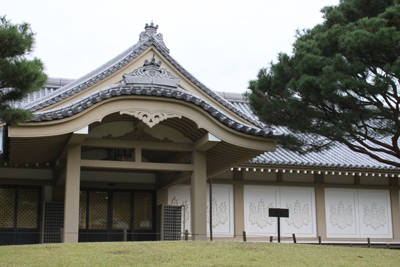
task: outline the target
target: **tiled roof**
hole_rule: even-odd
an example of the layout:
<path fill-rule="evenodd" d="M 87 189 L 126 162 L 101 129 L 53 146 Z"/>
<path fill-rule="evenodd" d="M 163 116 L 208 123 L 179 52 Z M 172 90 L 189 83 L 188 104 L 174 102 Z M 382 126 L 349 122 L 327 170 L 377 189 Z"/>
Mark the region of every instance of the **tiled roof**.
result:
<path fill-rule="evenodd" d="M 109 76 L 133 60 L 145 50 L 153 44 L 157 49 L 181 74 L 187 78 L 194 84 L 224 106 L 249 122 L 261 128 L 264 126 L 255 116 L 249 116 L 238 109 L 228 101 L 208 88 L 199 81 L 185 69 L 173 58 L 169 55 L 169 51 L 164 44 L 162 34 L 156 34 L 157 27 L 145 26 L 146 31 L 141 33 L 140 36 L 139 42 L 109 61 L 91 72 L 76 80 L 45 96 L 23 106 L 24 108 L 32 111 L 36 111 L 54 104 L 75 94 L 85 89 Z"/>
<path fill-rule="evenodd" d="M 66 118 L 74 115 L 97 103 L 109 98 L 124 95 L 142 95 L 158 97 L 165 97 L 178 99 L 192 103 L 202 108 L 208 112 L 220 122 L 231 128 L 244 133 L 258 136 L 269 137 L 273 136 L 269 128 L 260 129 L 252 126 L 246 125 L 229 117 L 202 99 L 188 92 L 164 87 L 148 86 L 142 86 L 128 85 L 123 82 L 108 87 L 100 90 L 75 102 L 65 106 L 51 110 L 34 113 L 35 117 L 32 121 L 40 122 L 41 121 L 48 121 Z"/>
<path fill-rule="evenodd" d="M 276 152 L 267 152 L 247 162 L 251 164 L 269 165 L 282 166 L 328 168 L 338 168 L 359 169 L 400 170 L 400 169 L 390 165 L 378 162 L 366 155 L 352 151 L 346 146 L 338 143 L 337 145 L 326 151 L 315 153 L 309 153 L 301 155 L 278 146 L 277 145 Z M 247 101 L 242 94 L 235 93 L 217 92 L 222 96 L 226 97 L 234 106 L 249 116 L 255 116 L 250 109 Z M 284 134 L 289 131 L 283 127 L 274 127 L 272 130 L 274 135 Z M 397 162 L 399 160 L 393 157 L 389 158 L 386 154 L 381 156 Z"/>

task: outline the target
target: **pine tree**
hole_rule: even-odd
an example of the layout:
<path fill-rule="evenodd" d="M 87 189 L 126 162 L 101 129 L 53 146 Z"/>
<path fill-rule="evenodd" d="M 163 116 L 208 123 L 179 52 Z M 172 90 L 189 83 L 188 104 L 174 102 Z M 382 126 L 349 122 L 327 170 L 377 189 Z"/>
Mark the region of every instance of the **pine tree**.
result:
<path fill-rule="evenodd" d="M 12 125 L 25 121 L 32 118 L 32 114 L 27 110 L 17 108 L 13 108 L 13 102 L 21 100 L 30 93 L 41 89 L 47 80 L 47 76 L 44 72 L 44 67 L 42 61 L 36 58 L 27 59 L 27 55 L 32 52 L 35 40 L 34 38 L 35 34 L 31 30 L 30 24 L 26 23 L 17 24 L 13 24 L 4 16 L 0 18 L 0 121 Z"/>
<path fill-rule="evenodd" d="M 324 22 L 310 29 L 297 32 L 292 55 L 283 53 L 279 54 L 277 63 L 271 63 L 270 67 L 261 69 L 256 80 L 250 81 L 247 95 L 254 113 L 267 124 L 286 127 L 291 133 L 280 136 L 277 141 L 285 148 L 302 153 L 325 150 L 339 143 L 344 144 L 354 151 L 365 154 L 379 161 L 400 168 L 400 151 L 399 147 L 400 123 L 400 8 L 398 0 L 341 0 L 337 6 L 329 6 L 322 9 Z"/>

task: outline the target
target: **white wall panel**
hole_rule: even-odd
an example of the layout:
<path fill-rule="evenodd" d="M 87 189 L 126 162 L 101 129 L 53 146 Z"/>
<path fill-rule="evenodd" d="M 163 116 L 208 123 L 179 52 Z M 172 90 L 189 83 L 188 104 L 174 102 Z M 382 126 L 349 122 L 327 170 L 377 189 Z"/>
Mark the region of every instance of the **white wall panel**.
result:
<path fill-rule="evenodd" d="M 247 235 L 252 236 L 262 236 L 277 235 L 277 218 L 269 218 L 269 208 L 275 208 L 279 206 L 279 187 L 260 186 L 256 186 L 244 185 L 244 216 L 245 228 Z"/>
<path fill-rule="evenodd" d="M 234 212 L 233 189 L 233 185 L 213 184 L 213 236 L 223 236 L 234 237 Z M 182 218 L 183 223 L 182 232 L 186 229 L 191 233 L 190 192 L 190 185 L 179 185 L 168 188 L 168 204 L 173 205 L 185 205 L 185 218 Z M 206 196 L 207 200 L 207 231 L 209 234 L 209 189 L 208 187 Z"/>
<path fill-rule="evenodd" d="M 185 211 L 183 216 L 182 217 L 182 231 L 188 230 L 190 234 L 191 230 L 191 221 L 190 216 L 191 218 L 190 209 L 190 186 L 186 185 L 175 185 L 177 186 L 173 186 L 168 189 L 168 204 L 171 205 L 179 205 L 179 206 L 183 205 L 185 206 L 184 211 Z"/>
<path fill-rule="evenodd" d="M 358 224 L 358 214 L 356 211 L 356 207 L 358 206 L 357 199 L 357 189 L 341 189 L 325 188 L 325 202 L 327 237 L 330 238 L 355 238 L 359 237 Z"/>
<path fill-rule="evenodd" d="M 277 218 L 269 217 L 268 208 L 289 208 L 289 218 L 281 218 L 281 236 L 290 236 L 294 233 L 299 237 L 316 237 L 315 191 L 314 188 L 294 187 L 255 186 L 244 185 L 244 215 L 245 229 L 248 236 L 277 236 Z"/>
<path fill-rule="evenodd" d="M 315 196 L 315 188 L 295 187 L 280 187 L 280 208 L 289 208 L 289 218 L 281 218 L 281 236 L 292 236 L 293 233 L 295 233 L 297 237 L 317 237 L 316 228 Z"/>
<path fill-rule="evenodd" d="M 392 238 L 391 210 L 390 203 L 390 197 L 389 190 L 346 189 L 338 189 L 327 188 L 325 191 L 327 237 L 330 238 Z"/>
<path fill-rule="evenodd" d="M 233 185 L 213 184 L 212 191 L 212 218 L 213 232 L 213 236 L 227 236 L 234 237 L 234 213 L 233 190 Z M 207 233 L 209 234 L 210 227 L 209 222 L 209 188 L 208 186 L 207 195 Z"/>
<path fill-rule="evenodd" d="M 359 207 L 360 227 L 361 237 L 380 238 L 392 238 L 391 211 L 389 190 L 358 190 Z"/>

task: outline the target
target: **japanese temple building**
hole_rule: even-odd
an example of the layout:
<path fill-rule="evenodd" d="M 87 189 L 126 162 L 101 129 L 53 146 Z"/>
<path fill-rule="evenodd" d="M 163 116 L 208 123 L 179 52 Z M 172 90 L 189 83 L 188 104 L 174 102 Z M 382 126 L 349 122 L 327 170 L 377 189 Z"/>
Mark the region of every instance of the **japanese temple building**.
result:
<path fill-rule="evenodd" d="M 213 239 L 241 240 L 244 230 L 249 240 L 266 240 L 277 235 L 277 219 L 268 216 L 268 208 L 289 208 L 289 218 L 281 219 L 282 237 L 291 237 L 294 232 L 299 241 L 314 241 L 320 236 L 324 242 L 361 242 L 369 237 L 373 242 L 400 243 L 399 169 L 382 163 L 339 145 L 325 152 L 299 155 L 276 146 L 274 137 L 286 130 L 268 128 L 251 113 L 247 101 L 241 94 L 213 91 L 205 86 L 180 65 L 172 56 L 156 26 L 151 22 L 141 34 L 138 42 L 111 60 L 79 79 L 50 78 L 43 89 L 30 95 L 17 105 L 34 112 L 35 118 L 17 126 L 0 125 L 2 132 L 0 167 L 0 245 L 56 242 L 123 241 L 123 231 L 128 232 L 128 240 L 158 240 L 160 219 L 156 208 L 162 204 L 183 206 L 182 231 L 188 230 L 192 240 L 207 240 L 209 233 L 209 208 L 211 203 Z M 212 178 L 212 204 L 209 200 L 209 178 Z"/>

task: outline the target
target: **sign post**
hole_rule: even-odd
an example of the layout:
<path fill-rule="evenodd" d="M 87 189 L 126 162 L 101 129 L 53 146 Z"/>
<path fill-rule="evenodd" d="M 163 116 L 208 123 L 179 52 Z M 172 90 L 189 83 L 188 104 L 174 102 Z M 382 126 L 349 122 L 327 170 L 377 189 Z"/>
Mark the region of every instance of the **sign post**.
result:
<path fill-rule="evenodd" d="M 277 217 L 278 231 L 278 241 L 280 244 L 280 218 L 282 217 L 286 218 L 289 217 L 289 209 L 271 208 L 269 208 L 269 217 Z"/>

